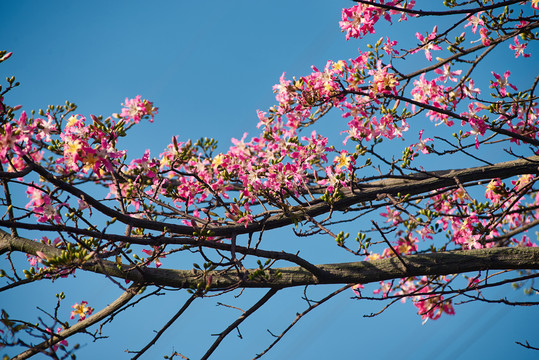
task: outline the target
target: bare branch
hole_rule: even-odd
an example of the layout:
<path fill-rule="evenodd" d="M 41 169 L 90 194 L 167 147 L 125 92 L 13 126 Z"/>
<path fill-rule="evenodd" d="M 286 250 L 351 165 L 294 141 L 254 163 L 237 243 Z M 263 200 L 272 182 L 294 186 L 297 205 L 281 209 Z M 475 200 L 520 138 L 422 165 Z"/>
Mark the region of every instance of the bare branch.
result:
<path fill-rule="evenodd" d="M 77 333 L 84 331 L 84 330 L 109 316 L 124 305 L 134 297 L 142 287 L 142 285 L 135 283 L 125 292 L 112 303 L 97 313 L 74 325 L 54 336 L 52 340 L 48 340 L 37 345 L 12 358 L 12 360 L 20 360 L 27 359 L 43 350 L 48 348 Z"/>
<path fill-rule="evenodd" d="M 272 297 L 278 292 L 279 288 L 272 288 L 256 303 L 244 313 L 235 321 L 222 332 L 218 336 L 218 337 L 201 359 L 202 360 L 208 359 L 210 355 L 214 352 L 221 342 L 229 333 L 240 325 L 243 321 L 257 310 L 263 305 Z"/>

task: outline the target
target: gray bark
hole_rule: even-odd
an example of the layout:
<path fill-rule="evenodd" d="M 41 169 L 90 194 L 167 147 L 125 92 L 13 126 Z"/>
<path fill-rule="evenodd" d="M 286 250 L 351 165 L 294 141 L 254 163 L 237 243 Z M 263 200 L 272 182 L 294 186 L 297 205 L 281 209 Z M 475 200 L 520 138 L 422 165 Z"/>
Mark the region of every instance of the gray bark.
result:
<path fill-rule="evenodd" d="M 302 267 L 292 267 L 274 268 L 265 271 L 265 276 L 252 276 L 256 269 L 246 269 L 242 274 L 234 270 L 224 271 L 202 271 L 139 267 L 135 268 L 125 265 L 120 270 L 115 263 L 105 260 L 74 264 L 78 268 L 140 283 L 159 285 L 181 288 L 195 288 L 201 281 L 205 284 L 211 275 L 211 289 L 216 290 L 238 286 L 250 288 L 277 288 L 321 284 L 364 284 L 386 280 L 425 275 L 444 275 L 484 270 L 539 269 L 539 248 L 527 247 L 518 248 L 495 248 L 445 252 L 403 256 L 404 264 L 397 257 L 377 260 L 317 265 L 320 272 L 317 276 Z M 20 237 L 14 237 L 0 230 L 0 253 L 8 251 L 18 251 L 34 255 L 39 251 L 45 254 L 49 259 L 60 255 L 61 251 L 53 247 Z"/>

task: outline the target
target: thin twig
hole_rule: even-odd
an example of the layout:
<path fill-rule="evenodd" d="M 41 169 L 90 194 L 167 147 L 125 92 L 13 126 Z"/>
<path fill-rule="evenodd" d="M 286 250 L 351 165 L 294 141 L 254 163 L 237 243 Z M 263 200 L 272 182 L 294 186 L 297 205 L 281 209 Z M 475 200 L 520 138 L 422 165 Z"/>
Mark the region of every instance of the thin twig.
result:
<path fill-rule="evenodd" d="M 194 300 L 199 297 L 197 293 L 193 293 L 180 309 L 159 331 L 151 341 L 132 358 L 132 360 L 136 360 L 146 352 L 150 347 L 154 345 L 164 332 L 183 314 Z"/>
<path fill-rule="evenodd" d="M 271 349 L 276 343 L 280 341 L 289 330 L 304 316 L 312 310 L 352 286 L 353 285 L 349 284 L 335 291 L 313 305 L 311 305 L 304 311 L 300 314 L 297 314 L 294 320 L 280 335 L 276 336 L 276 339 L 261 353 L 256 355 L 252 360 L 259 359 Z M 271 334 L 274 336 L 276 335 Z"/>
<path fill-rule="evenodd" d="M 405 269 L 409 270 L 408 265 L 387 239 L 385 236 L 385 235 L 379 227 L 377 223 L 373 220 L 371 220 L 371 221 L 381 235 L 383 239 L 393 252 L 403 265 L 404 265 Z"/>
<path fill-rule="evenodd" d="M 201 359 L 202 360 L 206 360 L 215 350 L 219 345 L 224 338 L 233 330 L 238 326 L 249 316 L 257 310 L 279 291 L 279 288 L 272 288 L 256 303 L 243 314 L 235 321 L 222 332 L 220 333 L 218 337 Z"/>

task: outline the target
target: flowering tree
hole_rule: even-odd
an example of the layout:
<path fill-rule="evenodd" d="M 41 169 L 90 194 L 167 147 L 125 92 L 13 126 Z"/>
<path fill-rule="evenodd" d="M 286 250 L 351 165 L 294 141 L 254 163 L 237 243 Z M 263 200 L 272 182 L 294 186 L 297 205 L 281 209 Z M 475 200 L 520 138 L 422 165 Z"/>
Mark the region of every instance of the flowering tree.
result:
<path fill-rule="evenodd" d="M 538 159 L 538 114 L 536 89 L 539 77 L 535 72 L 517 88 L 508 69 L 498 73 L 487 67 L 495 53 L 509 54 L 530 68 L 531 46 L 539 21 L 537 1 L 445 1 L 446 11 L 428 11 L 412 2 L 357 0 L 356 5 L 342 11 L 341 29 L 350 42 L 374 32 L 378 22 L 415 21 L 432 15 L 444 20 L 427 33 L 397 40 L 384 36 L 349 60 L 331 61 L 301 78 L 282 76 L 274 89 L 277 104 L 266 112 L 258 111 L 258 137 L 234 139 L 228 151 L 219 153 L 216 140 L 181 141 L 177 136 L 157 158 L 146 151 L 141 159 L 130 159 L 117 141 L 141 121 L 153 121 L 158 111 L 153 103 L 140 97 L 125 100 L 121 112 L 108 117 L 76 114 L 76 106 L 69 102 L 30 114 L 6 103 L 5 95 L 19 85 L 12 76 L 0 93 L 0 175 L 3 187 L 0 241 L 2 292 L 37 281 L 60 280 L 82 271 L 96 273 L 125 291 L 118 299 L 98 311 L 84 299 L 65 310 L 61 304 L 65 294 L 57 294 L 58 304 L 45 320 L 11 318 L 7 309 L 1 311 L 0 347 L 21 349 L 15 360 L 42 353 L 54 358 L 69 357 L 77 347 L 73 335 L 81 333 L 100 338 L 93 325 L 107 322 L 142 299 L 168 289 L 186 289 L 191 295 L 176 314 L 143 348 L 131 350 L 137 359 L 198 299 L 250 288 L 265 288 L 268 292 L 219 335 L 203 357 L 208 359 L 223 339 L 278 292 L 297 286 L 336 284 L 342 286 L 306 309 L 258 357 L 270 350 L 303 315 L 345 290 L 357 299 L 381 300 L 390 305 L 409 298 L 424 321 L 454 314 L 455 299 L 537 306 L 538 301 L 516 302 L 489 297 L 487 288 L 512 284 L 533 295 L 539 291 L 532 284 L 539 268 L 538 242 L 527 233 L 539 224 Z M 322 236 L 335 242 L 336 250 L 348 252 L 357 262 L 316 264 L 300 254 L 282 251 L 266 240 L 269 230 L 286 227 L 297 236 Z M 312 130 L 330 112 L 342 112 L 342 143 L 330 145 L 327 137 Z M 459 167 L 433 167 L 441 158 L 446 165 L 458 160 Z M 378 284 L 373 295 L 362 289 L 369 283 Z M 351 236 L 343 230 L 351 224 L 360 231 Z M 28 195 L 23 203 L 14 194 L 19 191 Z M 0 62 L 8 60 L 12 53 L 2 51 Z M 23 266 L 19 253 L 27 257 Z"/>

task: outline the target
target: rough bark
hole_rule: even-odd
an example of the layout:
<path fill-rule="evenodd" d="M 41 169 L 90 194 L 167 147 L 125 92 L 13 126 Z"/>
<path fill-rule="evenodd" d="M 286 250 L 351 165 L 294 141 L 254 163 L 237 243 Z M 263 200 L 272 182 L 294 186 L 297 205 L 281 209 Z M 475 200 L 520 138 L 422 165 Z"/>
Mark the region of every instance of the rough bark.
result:
<path fill-rule="evenodd" d="M 248 269 L 240 273 L 235 270 L 223 271 L 202 271 L 139 267 L 135 268 L 123 264 L 121 271 L 114 262 L 106 261 L 83 263 L 76 266 L 82 269 L 140 283 L 186 288 L 196 287 L 201 282 L 205 283 L 211 277 L 211 289 L 216 290 L 238 286 L 250 288 L 277 288 L 321 284 L 342 284 L 359 283 L 364 284 L 386 280 L 425 275 L 443 275 L 484 270 L 525 269 L 539 269 L 539 248 L 522 247 L 520 248 L 495 248 L 460 251 L 453 251 L 405 256 L 403 257 L 404 263 L 397 258 L 345 263 L 325 264 L 317 266 L 322 275 L 315 276 L 309 271 L 301 267 L 272 268 L 263 275 L 254 276 L 256 269 Z M 20 237 L 14 237 L 4 232 L 0 232 L 0 252 L 17 251 L 35 255 L 40 251 L 50 258 L 61 255 L 61 251 L 53 247 Z"/>
<path fill-rule="evenodd" d="M 355 204 L 381 199 L 389 195 L 415 195 L 427 193 L 433 190 L 455 185 L 459 182 L 464 185 L 469 182 L 473 182 L 495 178 L 505 178 L 525 174 L 534 174 L 538 172 L 539 156 L 530 157 L 486 166 L 470 168 L 417 173 L 406 176 L 395 176 L 384 180 L 368 182 L 357 181 L 353 186 L 352 190 L 344 189 L 342 198 L 331 205 L 318 199 L 296 209 L 269 217 L 263 221 L 257 221 L 246 225 L 240 224 L 228 226 L 209 226 L 204 229 L 209 230 L 216 236 L 228 236 L 255 232 L 263 229 L 268 230 L 289 225 L 307 218 L 327 213 L 333 209 L 344 209 Z M 166 231 L 178 234 L 192 236 L 195 229 L 190 226 L 153 221 L 131 217 L 104 205 L 87 193 L 55 176 L 39 165 L 31 163 L 32 169 L 52 184 L 85 201 L 98 211 L 127 225 L 144 228 L 149 230 Z"/>

